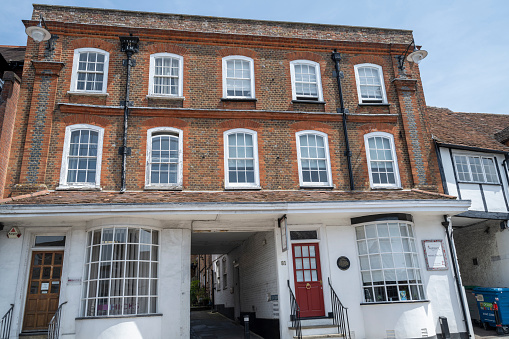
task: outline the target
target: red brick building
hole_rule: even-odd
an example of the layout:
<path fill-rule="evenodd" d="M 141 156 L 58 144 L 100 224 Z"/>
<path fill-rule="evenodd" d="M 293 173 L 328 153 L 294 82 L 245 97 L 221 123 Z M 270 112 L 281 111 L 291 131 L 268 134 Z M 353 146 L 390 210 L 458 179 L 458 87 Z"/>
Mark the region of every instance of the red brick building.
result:
<path fill-rule="evenodd" d="M 14 302 L 12 335 L 46 329 L 49 320 L 64 301 L 60 334 L 66 338 L 88 338 L 129 332 L 132 337 L 189 336 L 189 254 L 225 254 L 222 291 L 221 307 L 236 318 L 249 313 L 253 330 L 268 338 L 294 336 L 295 296 L 305 329 L 316 326 L 308 317 L 324 317 L 326 331 L 339 332 L 329 315 L 337 315 L 330 297 L 334 290 L 349 311 L 349 329 L 358 339 L 394 335 L 399 338 L 420 337 L 424 331 L 431 337 L 441 334 L 438 316 L 448 316 L 451 332 L 464 336 L 468 331 L 455 284 L 442 216 L 465 211 L 469 204 L 443 194 L 427 120 L 418 65 L 405 61 L 405 69 L 398 68 L 398 59 L 413 40 L 411 31 L 402 30 L 263 21 L 39 5 L 35 5 L 32 19 L 23 22 L 31 28 L 43 17 L 53 39 L 38 44 L 28 37 L 23 78 L 0 213 L 7 230 L 17 226 L 22 237 L 0 240 L 0 250 L 20 266 L 4 282 L 17 292 L 0 297 L 0 312 Z M 420 243 L 425 240 L 438 241 L 445 254 L 444 262 L 435 268 Z M 49 268 L 52 277 L 40 275 Z"/>

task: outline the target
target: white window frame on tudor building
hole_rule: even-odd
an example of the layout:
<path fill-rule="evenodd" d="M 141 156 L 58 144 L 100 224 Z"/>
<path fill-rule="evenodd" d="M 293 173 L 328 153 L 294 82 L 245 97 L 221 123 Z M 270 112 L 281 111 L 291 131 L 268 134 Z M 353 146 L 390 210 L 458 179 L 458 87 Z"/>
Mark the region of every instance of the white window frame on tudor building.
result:
<path fill-rule="evenodd" d="M 107 94 L 107 82 L 108 78 L 109 58 L 109 52 L 100 49 L 94 48 L 80 48 L 74 50 L 74 54 L 72 70 L 70 93 L 97 94 Z M 80 70 L 80 56 L 85 53 L 96 53 L 104 56 L 103 69 L 102 71 L 92 70 L 88 70 L 89 61 L 81 61 L 81 63 L 85 63 L 87 70 Z M 84 73 L 86 77 L 90 74 L 102 74 L 103 77 L 102 82 L 102 86 L 101 90 L 97 90 L 93 89 L 89 90 L 86 89 L 86 81 L 85 84 L 85 89 L 78 89 L 79 79 L 79 73 Z"/>
<path fill-rule="evenodd" d="M 147 314 L 155 314 L 158 310 L 158 272 L 160 271 L 159 260 L 160 255 L 159 251 L 161 235 L 160 231 L 149 227 L 129 226 L 113 226 L 95 229 L 87 232 L 87 237 L 81 313 L 83 317 L 102 317 Z"/>
<path fill-rule="evenodd" d="M 458 179 L 458 182 L 471 183 L 494 184 L 500 184 L 494 156 L 486 156 L 463 152 L 454 152 L 453 154 L 454 164 Z M 487 173 L 487 169 L 490 167 L 489 162 L 491 162 L 491 173 Z M 474 163 L 474 159 L 478 159 L 480 163 Z M 462 158 L 464 161 L 460 163 L 458 158 Z M 473 168 L 477 171 L 474 173 Z"/>
<path fill-rule="evenodd" d="M 360 104 L 387 104 L 387 97 L 385 87 L 382 67 L 375 64 L 366 63 L 362 64 L 358 64 L 354 66 L 358 97 Z M 362 91 L 363 87 L 379 87 L 381 94 L 381 98 L 372 98 L 368 96 L 363 96 Z M 364 75 L 361 75 L 359 71 L 359 70 L 363 69 L 368 69 L 371 71 L 375 70 L 378 74 L 377 78 L 379 83 L 379 84 L 369 82 L 369 78 Z"/>
<path fill-rule="evenodd" d="M 102 154 L 104 131 L 102 127 L 86 124 L 78 124 L 72 125 L 66 127 L 65 133 L 60 176 L 59 189 L 81 188 L 86 189 L 96 189 L 100 188 L 101 165 L 102 159 Z M 83 156 L 79 155 L 74 157 L 79 158 L 84 158 L 91 159 L 95 158 L 96 162 L 95 173 L 95 182 L 68 182 L 69 163 L 72 133 L 77 131 L 92 131 L 98 133 L 97 151 L 96 156 Z"/>
<path fill-rule="evenodd" d="M 230 130 L 224 132 L 224 156 L 225 178 L 225 188 L 230 189 L 256 189 L 260 188 L 259 165 L 257 139 L 257 132 L 252 130 L 239 128 Z M 236 161 L 249 160 L 253 161 L 254 178 L 253 182 L 230 182 L 229 171 L 229 160 Z M 232 135 L 237 135 L 240 134 L 246 134 L 251 136 L 253 145 L 252 144 L 253 156 L 247 156 L 246 154 L 239 156 L 238 153 L 233 156 L 230 151 L 229 137 Z M 238 143 L 231 146 L 238 152 Z M 244 144 L 239 146 L 245 146 Z M 237 173 L 239 171 L 233 171 Z M 234 139 L 238 140 L 237 137 Z"/>
<path fill-rule="evenodd" d="M 319 63 L 313 61 L 307 60 L 295 60 L 290 62 L 291 83 L 292 87 L 292 100 L 304 100 L 319 101 L 323 101 L 323 96 L 321 80 L 321 76 L 320 67 Z M 311 79 L 304 80 L 302 75 L 296 74 L 295 66 L 306 66 L 314 68 L 315 74 L 315 80 Z M 301 83 L 304 87 L 305 85 L 312 86 L 316 86 L 316 95 L 297 93 L 297 83 Z"/>
<path fill-rule="evenodd" d="M 367 163 L 370 181 L 372 188 L 400 188 L 401 184 L 398 163 L 395 148 L 394 142 L 394 138 L 392 134 L 384 132 L 373 132 L 364 135 L 364 139 L 366 154 Z M 392 166 L 394 174 L 394 183 L 375 183 L 374 176 L 372 169 L 372 162 L 392 163 Z M 372 138 L 380 138 L 388 140 L 389 145 L 390 149 L 383 148 L 381 149 L 376 148 L 372 149 L 370 148 L 369 141 Z M 391 155 L 392 159 L 388 160 L 384 159 L 373 159 L 371 151 L 375 152 L 378 157 L 378 152 L 383 153 L 385 158 L 387 151 Z"/>
<path fill-rule="evenodd" d="M 322 132 L 311 130 L 304 130 L 296 133 L 296 139 L 298 163 L 299 176 L 300 186 L 305 187 L 332 187 L 332 179 L 330 157 L 328 141 L 328 135 Z M 307 160 L 314 161 L 325 161 L 326 178 L 327 180 L 326 182 L 320 181 L 304 181 L 305 177 L 303 173 L 303 169 L 302 162 Z M 310 135 L 317 137 L 322 138 L 323 142 L 324 156 L 321 156 L 318 154 L 320 146 L 317 146 L 314 152 L 316 151 L 316 156 L 312 156 L 312 154 L 309 154 L 310 149 L 309 149 L 308 145 L 301 145 L 301 136 L 307 136 Z M 303 154 L 302 147 L 307 147 L 308 154 Z M 320 176 L 319 172 L 317 176 Z"/>
<path fill-rule="evenodd" d="M 183 57 L 179 55 L 170 53 L 157 53 L 150 56 L 149 83 L 149 97 L 174 97 L 178 98 L 183 97 Z M 169 93 L 168 94 L 162 93 L 156 93 L 155 88 L 155 78 L 158 77 L 172 79 L 177 79 L 177 93 L 173 94 Z M 177 59 L 178 65 L 177 75 L 172 74 L 168 75 L 164 74 L 160 75 L 156 75 L 156 64 L 159 59 L 163 60 L 168 59 L 172 60 L 172 62 Z"/>
<path fill-rule="evenodd" d="M 227 56 L 222 59 L 222 66 L 223 88 L 223 98 L 240 99 L 255 99 L 255 84 L 254 63 L 253 59 L 245 56 L 237 55 L 230 55 L 232 56 Z M 229 80 L 249 80 L 250 86 L 250 96 L 238 95 L 228 95 L 228 84 Z M 249 79 L 245 78 L 240 78 L 228 76 L 228 63 L 237 61 L 247 62 L 248 64 L 250 75 Z"/>
<path fill-rule="evenodd" d="M 170 127 L 158 127 L 147 130 L 147 144 L 146 167 L 146 174 L 145 189 L 181 189 L 183 185 L 183 131 L 179 129 Z M 152 139 L 160 135 L 169 136 L 172 138 L 178 138 L 178 146 L 177 155 L 178 159 L 177 168 L 177 179 L 175 183 L 152 183 L 151 180 L 152 171 L 151 171 L 153 155 L 152 151 Z M 160 162 L 160 164 L 168 164 L 173 163 L 169 160 L 168 162 Z"/>
<path fill-rule="evenodd" d="M 389 302 L 399 302 L 425 300 L 424 287 L 417 249 L 418 245 L 415 235 L 415 229 L 411 222 L 393 221 L 379 221 L 355 225 L 356 236 L 364 303 Z"/>

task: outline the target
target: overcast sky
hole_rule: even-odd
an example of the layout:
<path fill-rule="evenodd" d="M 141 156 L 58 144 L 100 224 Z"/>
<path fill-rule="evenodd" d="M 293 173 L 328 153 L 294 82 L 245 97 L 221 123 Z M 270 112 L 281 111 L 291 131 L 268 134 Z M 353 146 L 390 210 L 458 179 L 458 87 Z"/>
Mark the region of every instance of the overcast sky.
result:
<path fill-rule="evenodd" d="M 413 30 L 416 43 L 429 52 L 428 57 L 420 63 L 420 67 L 427 104 L 431 106 L 446 107 L 459 112 L 509 113 L 509 54 L 509 0 L 427 0 L 423 1 L 401 0 L 343 0 L 311 1 L 294 0 L 290 1 L 268 0 L 168 0 L 162 1 L 118 0 L 70 0 L 39 3 L 75 6 L 120 9 L 170 13 L 300 22 L 406 29 Z M 22 19 L 31 19 L 32 3 L 27 0 L 3 0 L 0 12 L 0 45 L 27 45 Z"/>

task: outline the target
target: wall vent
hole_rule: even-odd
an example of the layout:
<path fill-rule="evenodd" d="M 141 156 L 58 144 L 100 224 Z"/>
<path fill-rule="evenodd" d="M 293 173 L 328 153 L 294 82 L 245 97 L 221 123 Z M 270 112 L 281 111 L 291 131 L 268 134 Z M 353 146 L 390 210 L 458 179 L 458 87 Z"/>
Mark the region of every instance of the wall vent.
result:
<path fill-rule="evenodd" d="M 386 333 L 387 333 L 387 337 L 385 338 L 390 339 L 396 339 L 395 330 L 387 330 Z"/>
<path fill-rule="evenodd" d="M 422 337 L 423 338 L 428 338 L 428 333 L 427 328 L 423 328 L 421 329 Z"/>

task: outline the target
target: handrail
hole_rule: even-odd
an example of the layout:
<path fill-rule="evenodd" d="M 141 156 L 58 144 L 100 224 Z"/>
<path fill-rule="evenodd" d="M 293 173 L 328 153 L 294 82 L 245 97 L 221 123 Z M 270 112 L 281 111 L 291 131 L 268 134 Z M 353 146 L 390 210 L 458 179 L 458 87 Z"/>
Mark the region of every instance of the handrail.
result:
<path fill-rule="evenodd" d="M 287 282 L 290 294 L 290 298 L 291 310 L 290 319 L 292 322 L 292 327 L 295 328 L 296 332 L 296 336 L 298 339 L 302 339 L 301 319 L 300 318 L 300 307 L 299 307 L 294 294 L 291 288 L 289 280 L 287 280 Z"/>
<path fill-rule="evenodd" d="M 55 314 L 52 318 L 49 324 L 48 331 L 48 339 L 58 339 L 59 337 L 60 323 L 60 319 L 62 308 L 63 305 L 67 303 L 67 301 L 59 305 L 59 306 Z"/>
<path fill-rule="evenodd" d="M 0 339 L 9 339 L 12 319 L 12 315 L 14 306 L 12 303 L 9 309 L 1 319 L 0 326 Z"/>
<path fill-rule="evenodd" d="M 328 278 L 328 282 L 331 293 L 331 301 L 333 312 L 333 322 L 338 328 L 338 333 L 342 335 L 346 339 L 351 339 L 349 323 L 348 314 L 348 308 L 344 307 L 332 286 L 330 278 Z"/>

